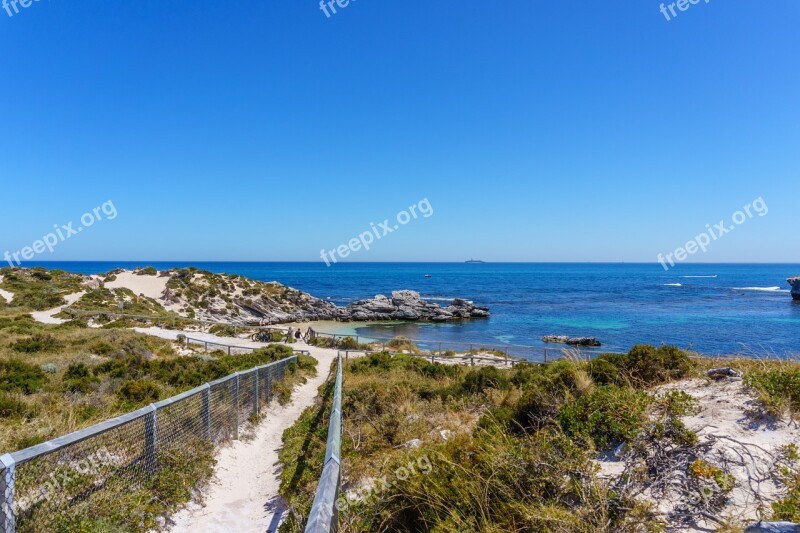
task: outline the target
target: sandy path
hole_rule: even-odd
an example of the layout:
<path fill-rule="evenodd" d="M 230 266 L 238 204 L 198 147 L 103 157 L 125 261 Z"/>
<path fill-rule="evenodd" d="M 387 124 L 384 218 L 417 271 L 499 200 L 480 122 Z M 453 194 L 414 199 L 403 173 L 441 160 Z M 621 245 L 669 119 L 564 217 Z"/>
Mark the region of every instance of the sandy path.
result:
<path fill-rule="evenodd" d="M 0 297 L 2 297 L 10 304 L 14 297 L 13 293 L 7 291 L 2 289 L 0 289 Z M 4 278 L 0 275 L 0 283 L 2 283 Z"/>
<path fill-rule="evenodd" d="M 218 452 L 214 478 L 204 493 L 205 506 L 201 506 L 194 502 L 173 517 L 170 532 L 276 532 L 286 510 L 284 503 L 278 495 L 280 468 L 278 460 L 278 452 L 282 445 L 281 438 L 284 431 L 296 422 L 303 410 L 312 405 L 317 395 L 317 389 L 328 377 L 330 366 L 336 355 L 336 350 L 318 348 L 299 344 L 293 346 L 309 350 L 319 363 L 317 376 L 296 388 L 288 405 L 282 407 L 274 401 L 268 408 L 266 417 L 256 430 L 254 438 L 248 442 L 238 441 Z"/>
<path fill-rule="evenodd" d="M 85 294 L 85 291 L 71 294 L 64 297 L 68 304 L 49 310 L 32 312 L 31 315 L 36 321 L 47 324 L 61 324 L 67 321 L 63 319 L 55 318 L 54 315 L 59 314 L 64 308 L 73 304 Z"/>

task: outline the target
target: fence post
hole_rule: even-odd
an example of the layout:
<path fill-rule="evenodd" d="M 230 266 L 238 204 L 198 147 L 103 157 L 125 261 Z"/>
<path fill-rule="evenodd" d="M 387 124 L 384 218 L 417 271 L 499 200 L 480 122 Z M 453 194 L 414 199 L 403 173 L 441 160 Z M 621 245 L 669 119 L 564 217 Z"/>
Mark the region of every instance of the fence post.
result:
<path fill-rule="evenodd" d="M 210 398 L 210 392 L 211 394 L 210 386 L 206 383 L 206 388 L 203 394 L 202 399 L 202 411 L 201 411 L 203 420 L 206 437 L 210 442 L 212 440 L 211 431 L 211 421 Z"/>
<path fill-rule="evenodd" d="M 253 389 L 254 391 L 253 396 L 254 398 L 253 411 L 257 416 L 260 410 L 259 401 L 259 368 L 256 368 L 254 372 L 254 385 Z"/>
<path fill-rule="evenodd" d="M 0 459 L 0 491 L 0 532 L 7 533 L 15 533 L 16 529 L 15 479 L 15 461 L 9 454 L 5 454 Z"/>
<path fill-rule="evenodd" d="M 230 344 L 227 348 L 228 350 L 228 354 L 230 357 L 231 353 L 231 347 Z"/>
<path fill-rule="evenodd" d="M 266 374 L 266 395 L 265 402 L 268 403 L 271 401 L 272 395 L 272 366 L 268 366 Z"/>
<path fill-rule="evenodd" d="M 151 473 L 155 471 L 157 467 L 157 408 L 152 403 L 150 406 L 151 412 L 145 416 L 145 468 Z"/>
<path fill-rule="evenodd" d="M 239 419 L 238 421 L 239 413 L 239 373 L 237 372 L 234 379 L 234 433 L 233 440 L 239 440 Z"/>

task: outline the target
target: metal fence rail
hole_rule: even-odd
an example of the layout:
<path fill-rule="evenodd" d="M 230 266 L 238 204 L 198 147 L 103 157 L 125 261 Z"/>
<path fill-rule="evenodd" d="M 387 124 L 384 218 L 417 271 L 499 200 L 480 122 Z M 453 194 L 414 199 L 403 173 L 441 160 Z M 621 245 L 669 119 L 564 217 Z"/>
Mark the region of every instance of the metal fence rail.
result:
<path fill-rule="evenodd" d="M 233 439 L 238 439 L 240 426 L 272 399 L 274 382 L 283 379 L 288 366 L 297 361 L 297 354 L 285 359 L 222 378 L 138 410 L 56 439 L 0 457 L 0 533 L 13 533 L 19 530 L 51 531 L 69 529 L 66 525 L 78 517 L 87 519 L 98 505 L 146 487 L 165 462 L 188 464 L 214 447 Z"/>
<path fill-rule="evenodd" d="M 192 338 L 187 336 L 185 339 L 187 344 L 191 343 L 196 344 L 203 345 L 205 350 L 208 351 L 210 347 L 217 347 L 220 349 L 227 350 L 227 355 L 234 355 L 236 354 L 235 350 L 240 350 L 244 353 L 251 352 L 262 348 L 260 347 L 253 347 L 238 345 L 231 345 L 203 339 Z M 294 354 L 310 355 L 310 351 L 301 349 L 293 349 Z"/>
<path fill-rule="evenodd" d="M 329 422 L 328 435 L 324 465 L 311 511 L 305 529 L 305 533 L 321 533 L 338 531 L 338 513 L 336 505 L 341 485 L 341 456 L 342 412 L 341 408 L 342 396 L 342 356 L 340 351 L 337 358 L 337 371 L 332 409 Z"/>

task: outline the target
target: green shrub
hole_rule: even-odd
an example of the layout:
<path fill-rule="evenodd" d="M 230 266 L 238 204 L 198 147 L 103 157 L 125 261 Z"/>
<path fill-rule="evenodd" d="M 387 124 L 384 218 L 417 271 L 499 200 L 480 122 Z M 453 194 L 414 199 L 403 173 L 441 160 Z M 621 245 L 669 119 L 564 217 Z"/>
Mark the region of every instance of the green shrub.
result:
<path fill-rule="evenodd" d="M 139 271 L 139 274 L 144 275 L 157 276 L 158 272 L 156 268 L 152 266 L 147 266 Z"/>
<path fill-rule="evenodd" d="M 42 369 L 37 366 L 14 359 L 9 360 L 0 360 L 0 391 L 13 392 L 21 392 L 25 394 L 32 394 L 43 388 L 46 381 L 46 377 Z"/>
<path fill-rule="evenodd" d="M 28 353 L 49 352 L 54 351 L 63 345 L 52 335 L 48 334 L 39 334 L 37 333 L 32 336 L 12 343 L 11 347 L 14 351 L 22 353 Z"/>
<path fill-rule="evenodd" d="M 510 389 L 511 383 L 506 373 L 503 373 L 495 367 L 485 367 L 478 370 L 469 371 L 464 378 L 462 385 L 465 392 L 473 394 L 477 393 L 481 393 L 488 388 L 502 390 Z"/>
<path fill-rule="evenodd" d="M 45 364 L 39 366 L 44 373 L 49 374 L 53 374 L 57 373 L 58 369 L 57 365 L 53 363 L 49 363 Z"/>
<path fill-rule="evenodd" d="M 686 353 L 673 346 L 663 346 L 656 348 L 650 345 L 636 345 L 627 354 L 621 355 L 604 354 L 589 363 L 588 370 L 595 382 L 601 385 L 605 384 L 628 385 L 636 387 L 648 387 L 687 377 L 694 368 L 694 364 Z"/>
<path fill-rule="evenodd" d="M 800 412 L 800 369 L 794 368 L 781 368 L 765 371 L 757 371 L 749 373 L 745 376 L 745 383 L 758 392 L 760 401 L 768 411 L 777 416 L 782 415 L 787 409 L 796 413 Z"/>
<path fill-rule="evenodd" d="M 338 342 L 338 347 L 344 350 L 355 350 L 359 348 L 359 344 L 355 338 L 351 337 L 345 337 Z"/>
<path fill-rule="evenodd" d="M 593 442 L 596 448 L 603 450 L 634 438 L 647 421 L 646 411 L 651 399 L 645 392 L 626 387 L 620 387 L 613 385 L 600 386 L 592 392 L 568 403 L 561 408 L 558 417 L 559 422 L 566 433 L 572 437 Z"/>
<path fill-rule="evenodd" d="M 91 391 L 92 385 L 100 382 L 100 379 L 93 375 L 91 371 L 81 362 L 76 364 L 70 364 L 62 380 L 65 390 L 69 392 L 74 392 L 87 393 Z"/>
<path fill-rule="evenodd" d="M 35 417 L 37 413 L 37 409 L 30 407 L 25 403 L 0 392 L 0 419 L 22 418 L 29 419 Z"/>
<path fill-rule="evenodd" d="M 225 324 L 215 324 L 209 329 L 209 333 L 220 336 L 227 337 L 236 337 L 237 333 L 236 329 L 232 326 Z"/>
<path fill-rule="evenodd" d="M 156 383 L 150 380 L 135 380 L 124 382 L 117 391 L 117 395 L 122 401 L 133 404 L 138 404 L 147 403 L 159 400 L 161 393 L 160 389 Z"/>

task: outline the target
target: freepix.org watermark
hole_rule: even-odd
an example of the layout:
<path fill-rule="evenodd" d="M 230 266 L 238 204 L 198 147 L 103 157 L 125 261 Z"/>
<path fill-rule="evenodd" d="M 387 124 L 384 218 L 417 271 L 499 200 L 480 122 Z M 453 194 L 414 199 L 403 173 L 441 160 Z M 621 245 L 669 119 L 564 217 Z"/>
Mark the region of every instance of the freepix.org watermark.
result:
<path fill-rule="evenodd" d="M 325 14 L 327 18 L 331 18 L 331 16 L 337 14 L 337 6 L 342 9 L 348 7 L 351 3 L 357 0 L 320 0 L 320 7 L 321 11 Z"/>
<path fill-rule="evenodd" d="M 706 4 L 708 4 L 710 0 L 678 0 L 678 1 L 665 4 L 666 3 L 660 3 L 660 12 L 663 14 L 667 21 L 669 21 L 678 16 L 678 12 L 684 12 L 688 10 L 691 5 L 696 5 L 702 1 Z"/>
<path fill-rule="evenodd" d="M 338 512 L 344 514 L 354 502 L 364 502 L 381 497 L 389 488 L 397 484 L 397 480 L 404 481 L 414 476 L 430 474 L 433 470 L 433 466 L 430 460 L 427 456 L 422 456 L 415 461 L 411 461 L 404 466 L 397 468 L 393 474 L 392 479 L 385 476 L 374 480 L 372 485 L 358 489 L 348 497 L 342 496 L 337 500 L 336 505 Z"/>
<path fill-rule="evenodd" d="M 321 250 L 320 256 L 328 267 L 338 262 L 337 255 L 342 259 L 346 258 L 352 253 L 358 252 L 362 249 L 369 250 L 371 245 L 376 241 L 386 236 L 419 217 L 428 218 L 433 215 L 433 209 L 429 200 L 425 198 L 397 214 L 395 218 L 396 223 L 392 224 L 389 218 L 378 224 L 370 223 L 370 229 L 349 240 L 347 244 L 343 244 L 329 251 Z"/>
<path fill-rule="evenodd" d="M 657 259 L 666 271 L 675 266 L 675 262 L 682 262 L 699 251 L 706 252 L 710 244 L 736 229 L 740 225 L 751 219 L 756 215 L 762 217 L 768 214 L 769 209 L 762 196 L 735 212 L 731 217 L 732 224 L 727 225 L 724 219 L 713 225 L 707 224 L 706 231 L 698 235 L 692 240 L 686 243 L 684 247 L 677 248 L 674 252 L 665 254 L 658 253 Z"/>
<path fill-rule="evenodd" d="M 14 14 L 20 14 L 20 7 L 25 8 L 29 8 L 34 2 L 38 2 L 41 0 L 2 0 L 2 6 L 4 10 L 5 10 L 9 17 L 13 17 Z"/>
<path fill-rule="evenodd" d="M 34 241 L 31 246 L 26 246 L 15 252 L 4 251 L 3 259 L 12 267 L 20 265 L 22 261 L 30 261 L 35 255 L 42 254 L 47 250 L 52 254 L 58 244 L 65 241 L 82 232 L 84 228 L 89 228 L 97 222 L 104 220 L 114 220 L 118 214 L 113 202 L 110 200 L 79 217 L 81 226 L 76 227 L 74 221 L 63 225 L 54 224 L 54 231 L 45 235 L 39 240 Z"/>

